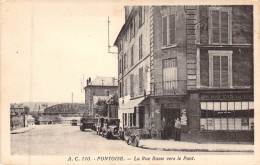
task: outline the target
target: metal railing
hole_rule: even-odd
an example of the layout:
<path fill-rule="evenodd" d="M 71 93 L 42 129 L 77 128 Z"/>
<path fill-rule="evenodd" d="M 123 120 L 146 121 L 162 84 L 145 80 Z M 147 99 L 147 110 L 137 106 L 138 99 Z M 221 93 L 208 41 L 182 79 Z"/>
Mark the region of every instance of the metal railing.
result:
<path fill-rule="evenodd" d="M 174 80 L 170 81 L 167 81 L 151 83 L 151 95 L 157 96 L 164 95 L 185 95 L 187 90 L 187 87 L 186 80 Z"/>

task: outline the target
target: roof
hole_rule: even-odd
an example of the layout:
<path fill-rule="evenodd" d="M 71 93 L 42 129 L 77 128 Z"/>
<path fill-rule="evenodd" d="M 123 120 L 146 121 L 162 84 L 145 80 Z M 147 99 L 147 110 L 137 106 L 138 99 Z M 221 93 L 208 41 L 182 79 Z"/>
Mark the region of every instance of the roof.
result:
<path fill-rule="evenodd" d="M 93 81 L 88 84 L 87 86 L 118 86 L 118 83 L 116 78 L 114 77 L 96 77 Z"/>
<path fill-rule="evenodd" d="M 10 108 L 24 108 L 23 104 L 19 104 L 13 103 L 15 104 L 10 104 Z"/>

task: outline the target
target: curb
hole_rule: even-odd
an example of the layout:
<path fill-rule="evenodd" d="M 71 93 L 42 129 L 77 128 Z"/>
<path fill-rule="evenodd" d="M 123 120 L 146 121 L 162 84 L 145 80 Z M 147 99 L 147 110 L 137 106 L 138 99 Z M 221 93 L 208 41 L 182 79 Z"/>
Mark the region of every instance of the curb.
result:
<path fill-rule="evenodd" d="M 18 131 L 15 130 L 10 132 L 10 134 L 18 134 L 27 132 L 35 128 L 33 127 L 31 128 L 30 128 L 26 130 L 21 131 L 17 130 Z"/>
<path fill-rule="evenodd" d="M 182 148 L 178 149 L 174 148 L 162 148 L 148 147 L 144 145 L 140 145 L 142 146 L 138 146 L 139 148 L 152 150 L 167 151 L 177 151 L 192 152 L 255 152 L 252 150 L 236 150 L 220 149 L 213 150 L 205 149 L 190 149 Z"/>

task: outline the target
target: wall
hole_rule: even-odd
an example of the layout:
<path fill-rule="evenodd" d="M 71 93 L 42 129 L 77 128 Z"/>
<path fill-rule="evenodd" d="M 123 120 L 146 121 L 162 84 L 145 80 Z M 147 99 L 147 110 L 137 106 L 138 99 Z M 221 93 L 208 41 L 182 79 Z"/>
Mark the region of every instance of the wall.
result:
<path fill-rule="evenodd" d="M 130 25 L 125 25 L 125 28 L 121 34 L 120 34 L 118 43 L 122 42 L 123 40 L 123 49 L 119 52 L 119 56 L 118 61 L 123 59 L 124 54 L 128 55 L 127 56 L 127 69 L 126 67 L 120 75 L 120 71 L 119 73 L 119 85 L 121 81 L 123 87 L 122 90 L 124 91 L 123 93 L 126 97 L 124 84 L 127 78 L 127 95 L 130 95 L 130 75 L 133 74 L 134 76 L 134 97 L 137 97 L 143 95 L 143 92 L 139 93 L 139 70 L 142 66 L 143 68 L 143 88 L 147 93 L 150 89 L 150 72 L 149 74 L 150 59 L 149 61 L 150 50 L 148 45 L 150 45 L 149 30 L 149 7 L 145 6 L 145 18 L 144 23 L 139 29 L 138 18 L 138 7 L 134 9 L 135 27 L 135 34 L 134 38 L 130 39 L 129 34 L 129 29 Z M 142 59 L 139 60 L 139 36 L 142 35 L 143 46 L 142 51 Z M 134 50 L 133 54 L 134 64 L 135 65 L 131 66 L 131 50 L 130 50 L 133 45 L 134 45 Z M 127 32 L 127 40 L 125 40 L 125 36 Z M 117 64 L 120 65 L 120 63 Z"/>
<path fill-rule="evenodd" d="M 253 53 L 252 48 L 223 48 L 219 49 L 214 49 L 215 50 L 231 50 L 233 51 L 232 60 L 232 81 L 233 87 L 252 86 L 253 86 Z M 202 48 L 204 49 L 200 49 L 200 82 L 202 87 L 208 87 L 209 85 L 209 61 L 208 48 Z M 213 49 L 209 49 L 212 50 L 214 50 Z"/>
<path fill-rule="evenodd" d="M 116 86 L 87 86 L 85 89 L 85 101 L 86 107 L 88 111 L 92 111 L 93 114 L 93 96 L 107 96 L 107 92 L 108 90 L 110 94 L 108 95 L 112 96 L 116 93 L 118 92 L 118 87 Z M 95 93 L 95 95 L 92 94 Z"/>
<path fill-rule="evenodd" d="M 246 6 L 241 5 L 237 6 L 229 6 L 227 7 L 232 7 L 232 43 L 235 44 L 252 44 L 253 42 L 253 6 Z M 200 24 L 199 23 L 200 31 L 200 44 L 207 45 L 209 40 L 208 37 L 208 11 L 208 7 L 210 6 L 199 6 Z"/>
<path fill-rule="evenodd" d="M 186 35 L 185 22 L 185 16 L 184 7 L 182 6 L 171 6 L 170 8 L 171 12 L 176 13 L 177 13 L 176 20 L 176 45 L 169 48 L 163 48 L 162 45 L 162 14 L 168 13 L 166 11 L 162 10 L 162 7 L 155 7 L 154 12 L 154 44 L 154 76 L 155 82 L 162 82 L 163 75 L 162 74 L 162 63 L 163 59 L 176 58 L 177 58 L 177 67 L 178 73 L 177 79 L 180 80 L 186 80 L 186 37 L 183 37 Z M 163 8 L 167 9 L 168 5 Z"/>

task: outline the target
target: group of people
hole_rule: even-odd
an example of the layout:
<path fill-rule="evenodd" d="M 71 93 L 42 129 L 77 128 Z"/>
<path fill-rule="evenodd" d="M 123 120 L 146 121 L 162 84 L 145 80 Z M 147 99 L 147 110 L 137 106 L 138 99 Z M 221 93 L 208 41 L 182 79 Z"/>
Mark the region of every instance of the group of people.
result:
<path fill-rule="evenodd" d="M 176 118 L 174 121 L 174 126 L 173 124 L 173 123 L 168 121 L 166 125 L 165 119 L 163 119 L 164 123 L 165 123 L 163 127 L 162 134 L 162 138 L 165 139 L 172 138 L 173 132 L 174 132 L 174 136 L 173 137 L 175 141 L 180 141 L 181 139 L 181 122 L 180 118 Z M 173 130 L 173 125 L 174 127 L 174 131 Z"/>

